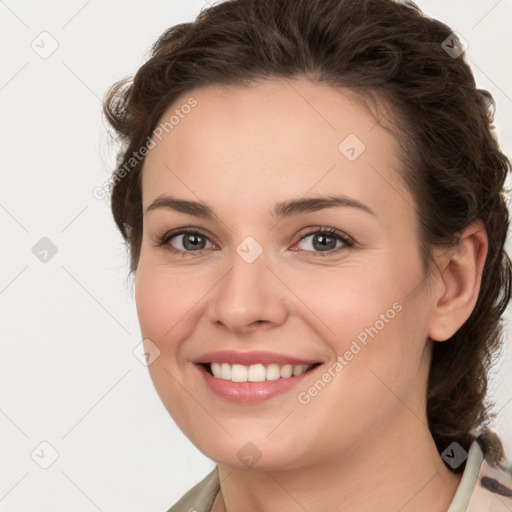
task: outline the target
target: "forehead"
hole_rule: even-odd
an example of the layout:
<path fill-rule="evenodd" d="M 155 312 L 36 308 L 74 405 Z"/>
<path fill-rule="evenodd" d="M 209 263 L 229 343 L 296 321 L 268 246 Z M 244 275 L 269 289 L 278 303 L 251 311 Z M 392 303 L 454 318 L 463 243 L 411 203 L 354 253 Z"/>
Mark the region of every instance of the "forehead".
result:
<path fill-rule="evenodd" d="M 143 202 L 145 207 L 159 194 L 171 191 L 191 199 L 195 196 L 220 201 L 237 199 L 241 204 L 258 206 L 290 196 L 302 196 L 310 192 L 325 194 L 335 190 L 364 201 L 393 202 L 400 198 L 409 202 L 413 201 L 400 178 L 401 164 L 395 139 L 349 91 L 305 80 L 261 82 L 247 87 L 212 86 L 193 90 L 180 96 L 161 117 L 159 137 L 152 137 L 156 144 L 146 157 L 143 174 Z"/>

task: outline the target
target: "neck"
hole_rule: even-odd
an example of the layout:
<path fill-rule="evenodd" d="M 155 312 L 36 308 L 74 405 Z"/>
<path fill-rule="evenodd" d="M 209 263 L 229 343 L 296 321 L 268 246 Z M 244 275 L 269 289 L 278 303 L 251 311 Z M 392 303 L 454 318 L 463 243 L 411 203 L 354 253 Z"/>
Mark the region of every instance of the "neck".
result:
<path fill-rule="evenodd" d="M 445 512 L 452 500 L 461 477 L 452 473 L 445 465 L 425 424 L 418 428 L 419 418 L 406 409 L 403 415 L 385 429 L 375 430 L 332 460 L 323 460 L 317 464 L 296 468 L 290 471 L 262 470 L 241 471 L 218 463 L 221 491 L 211 512 L 235 512 L 241 510 L 248 512 L 269 512 L 277 510 L 285 510 L 291 512 L 319 512 L 331 509 L 346 512 L 359 512 L 363 510 L 375 510 L 409 512 Z"/>

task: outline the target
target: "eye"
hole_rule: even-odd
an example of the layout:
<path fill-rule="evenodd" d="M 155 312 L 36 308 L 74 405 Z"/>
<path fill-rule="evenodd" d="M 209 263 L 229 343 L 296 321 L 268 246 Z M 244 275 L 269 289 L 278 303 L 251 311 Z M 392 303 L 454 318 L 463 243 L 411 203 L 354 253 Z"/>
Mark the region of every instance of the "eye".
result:
<path fill-rule="evenodd" d="M 315 255 L 323 256 L 338 252 L 342 249 L 352 247 L 354 244 L 352 240 L 345 234 L 333 228 L 326 228 L 318 227 L 301 237 L 301 238 L 297 245 L 303 244 L 301 250 L 317 253 Z"/>
<path fill-rule="evenodd" d="M 307 234 L 302 236 L 296 246 L 302 245 L 299 250 L 313 253 L 314 256 L 326 256 L 338 252 L 343 249 L 352 247 L 354 243 L 352 239 L 343 233 L 333 228 L 327 228 L 319 226 L 314 228 Z M 168 232 L 158 237 L 156 247 L 163 247 L 171 252 L 185 256 L 199 255 L 208 249 L 216 248 L 203 231 L 196 228 L 194 229 L 184 229 L 172 232 Z"/>
<path fill-rule="evenodd" d="M 189 255 L 186 253 L 202 253 L 202 251 L 213 247 L 206 247 L 207 243 L 213 245 L 209 240 L 204 233 L 197 229 L 195 230 L 183 230 L 175 232 L 166 233 L 160 237 L 158 239 L 157 247 L 165 246 L 169 250 L 175 253 L 179 253 L 184 256 Z"/>

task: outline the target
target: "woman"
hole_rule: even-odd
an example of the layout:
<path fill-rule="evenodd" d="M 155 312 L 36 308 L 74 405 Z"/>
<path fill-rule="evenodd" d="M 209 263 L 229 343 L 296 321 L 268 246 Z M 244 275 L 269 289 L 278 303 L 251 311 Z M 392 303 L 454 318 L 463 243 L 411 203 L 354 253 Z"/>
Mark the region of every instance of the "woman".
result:
<path fill-rule="evenodd" d="M 486 399 L 487 371 L 501 340 L 500 319 L 510 297 L 511 267 L 503 248 L 509 222 L 502 189 L 510 165 L 492 134 L 491 94 L 477 89 L 460 42 L 447 26 L 424 16 L 414 4 L 382 0 L 230 0 L 203 11 L 194 23 L 179 24 L 163 34 L 134 78 L 114 85 L 105 99 L 105 113 L 124 144 L 113 179 L 112 210 L 117 225 L 130 248 L 131 270 L 136 276 L 136 305 L 152 380 L 168 412 L 194 445 L 217 464 L 214 470 L 170 510 L 225 511 L 366 510 L 413 511 L 512 510 L 511 486 L 500 441 L 487 427 L 492 416 Z"/>

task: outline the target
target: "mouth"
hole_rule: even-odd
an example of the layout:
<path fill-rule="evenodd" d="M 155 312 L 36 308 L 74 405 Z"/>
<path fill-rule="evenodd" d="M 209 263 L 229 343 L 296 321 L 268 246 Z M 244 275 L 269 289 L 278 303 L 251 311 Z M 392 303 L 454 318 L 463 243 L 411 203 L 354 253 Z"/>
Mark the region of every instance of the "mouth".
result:
<path fill-rule="evenodd" d="M 260 350 L 256 351 L 249 351 L 224 350 L 205 353 L 191 361 L 198 370 L 202 381 L 207 389 L 223 399 L 241 404 L 258 403 L 281 395 L 285 396 L 295 388 L 305 385 L 305 381 L 314 379 L 314 374 L 320 372 L 323 362 L 316 359 L 305 359 L 299 356 Z"/>
<path fill-rule="evenodd" d="M 280 364 L 274 363 L 266 364 L 260 363 L 248 365 L 213 362 L 199 363 L 208 375 L 217 379 L 225 380 L 233 382 L 261 382 L 288 379 L 302 375 L 314 369 L 322 363 L 318 362 L 313 364 L 299 364 L 295 365 L 289 364 Z"/>
<path fill-rule="evenodd" d="M 305 379 L 313 379 L 314 376 L 308 377 L 312 374 L 317 373 L 317 369 L 323 363 L 303 364 L 296 365 L 271 363 L 257 363 L 249 365 L 211 362 L 211 363 L 195 363 L 207 388 L 212 392 L 227 401 L 242 404 L 257 404 L 275 397 L 286 394 L 299 386 L 304 385 Z"/>

